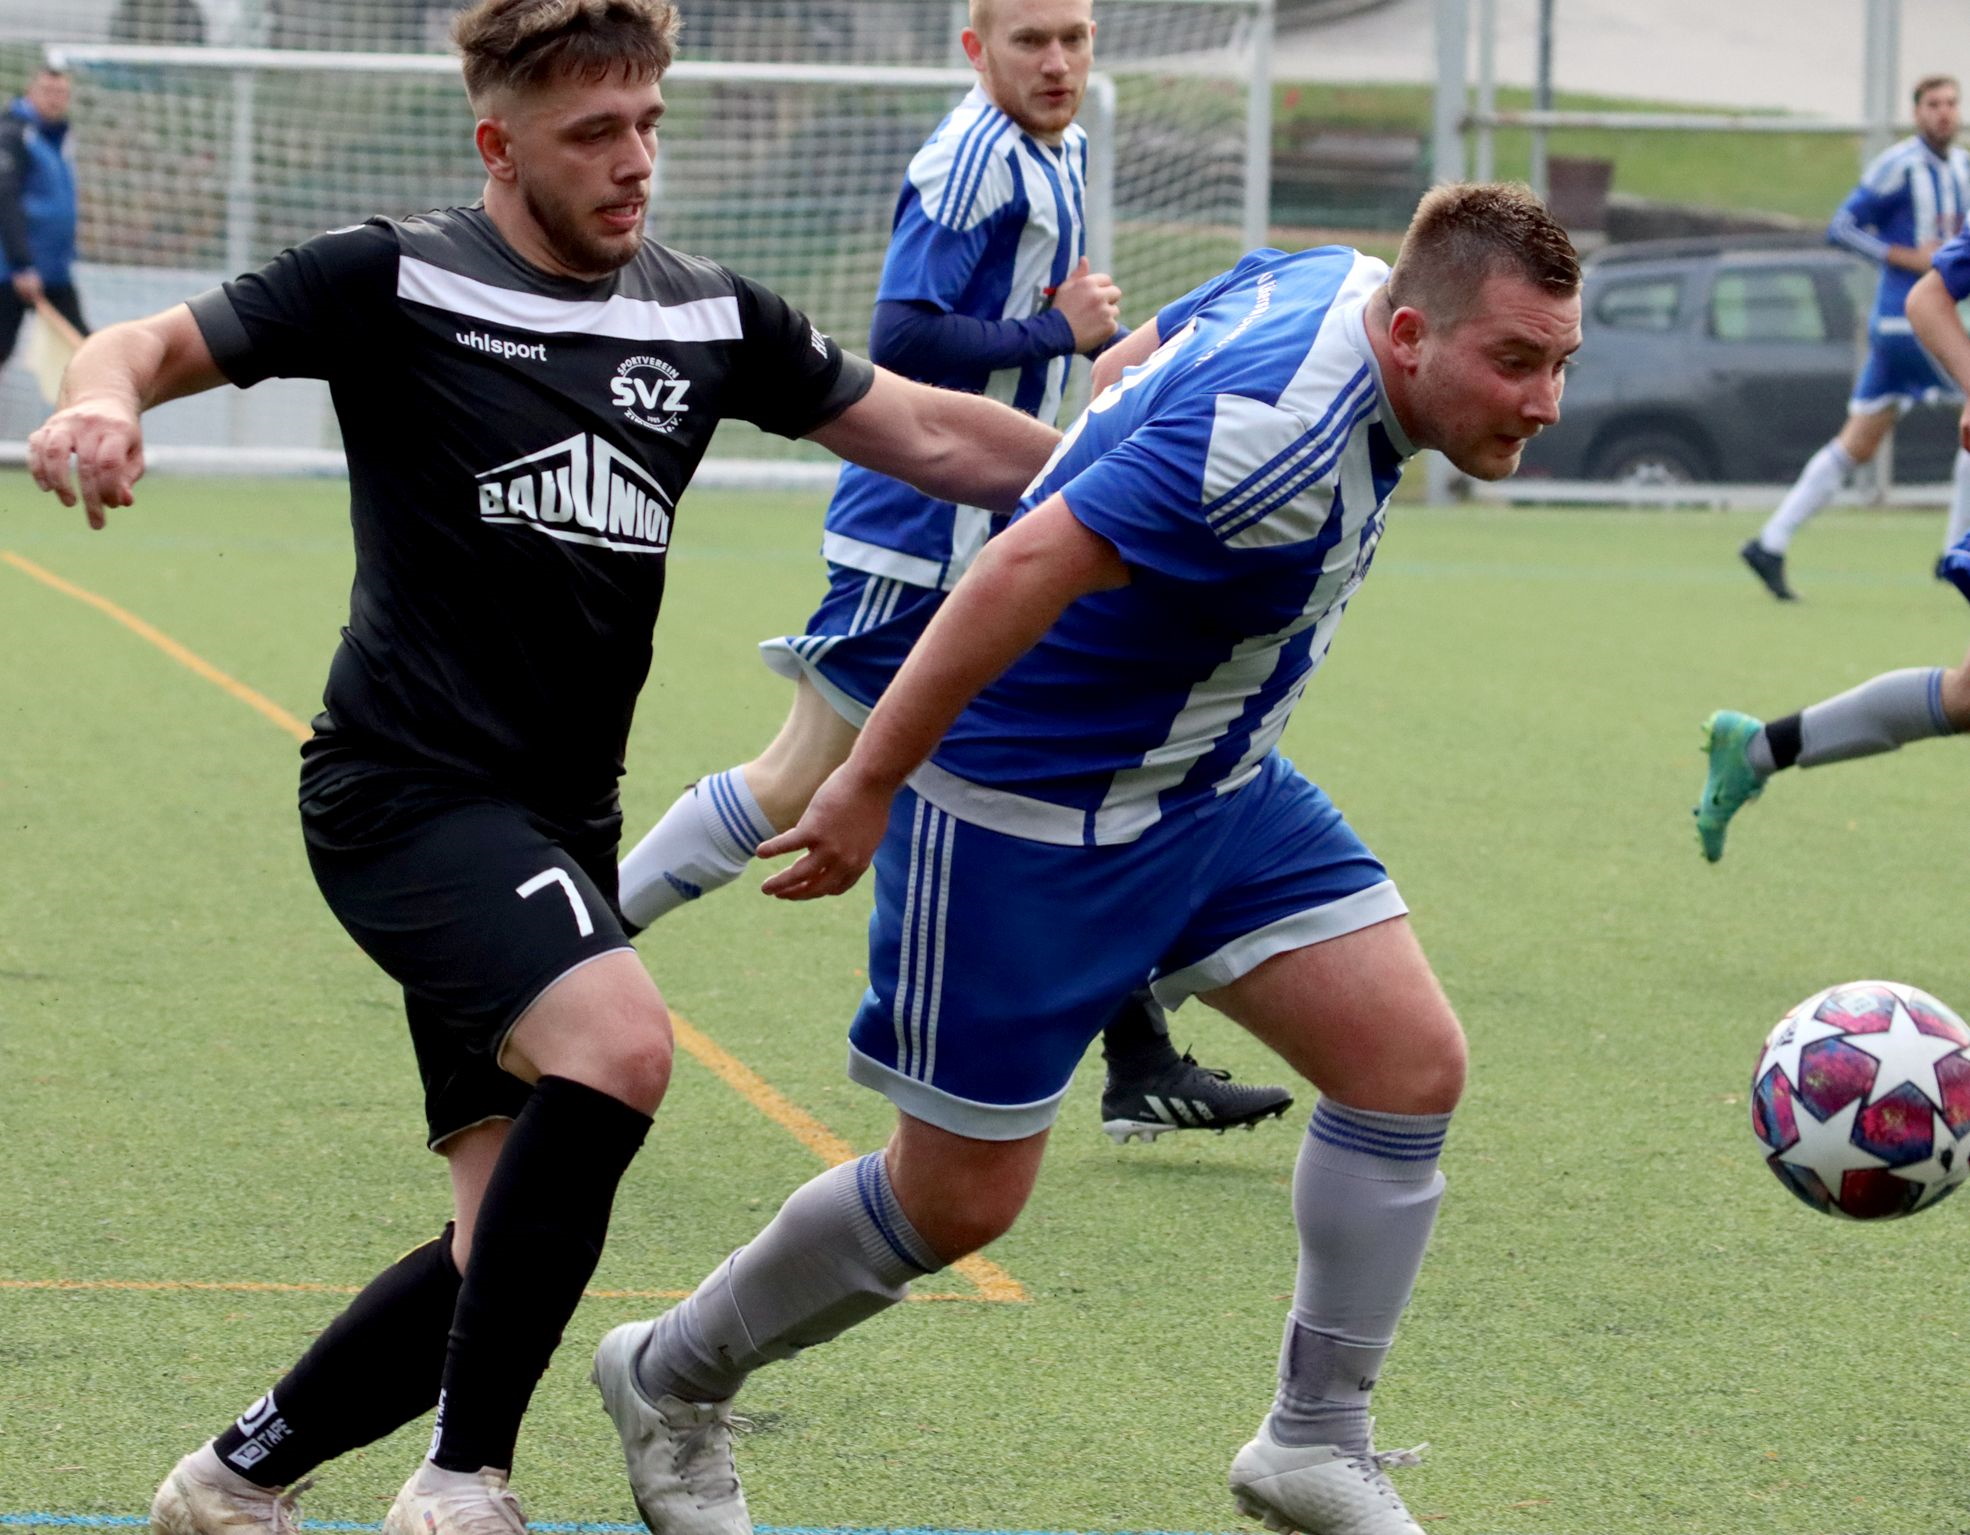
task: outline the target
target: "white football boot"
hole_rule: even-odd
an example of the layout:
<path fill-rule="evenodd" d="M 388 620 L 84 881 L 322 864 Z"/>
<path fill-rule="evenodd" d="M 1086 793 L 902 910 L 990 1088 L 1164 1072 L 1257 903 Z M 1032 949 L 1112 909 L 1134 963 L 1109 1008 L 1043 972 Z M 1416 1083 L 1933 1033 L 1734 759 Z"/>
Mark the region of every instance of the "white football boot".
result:
<path fill-rule="evenodd" d="M 1280 1535 L 1424 1535 L 1387 1476 L 1387 1468 L 1419 1464 L 1425 1444 L 1409 1450 L 1352 1454 L 1333 1445 L 1285 1446 L 1273 1439 L 1268 1421 L 1234 1459 L 1229 1472 L 1230 1489 L 1238 1511 Z"/>
<path fill-rule="evenodd" d="M 445 1470 L 426 1459 L 399 1492 L 382 1522 L 383 1535 L 527 1535 L 526 1521 L 517 1497 L 507 1489 L 508 1474 L 491 1467 L 468 1473 Z"/>
<path fill-rule="evenodd" d="M 313 1483 L 305 1479 L 286 1490 L 261 1488 L 238 1474 L 219 1460 L 211 1440 L 181 1459 L 157 1490 L 150 1513 L 152 1535 L 295 1535 L 297 1525 L 294 1515 L 295 1499 Z"/>
<path fill-rule="evenodd" d="M 642 1322 L 620 1325 L 605 1336 L 597 1350 L 591 1377 L 620 1436 L 635 1506 L 654 1535 L 752 1535 L 753 1529 L 732 1455 L 733 1418 L 729 1402 L 694 1403 L 669 1395 L 648 1399 L 637 1382 L 635 1363 L 655 1323 Z"/>

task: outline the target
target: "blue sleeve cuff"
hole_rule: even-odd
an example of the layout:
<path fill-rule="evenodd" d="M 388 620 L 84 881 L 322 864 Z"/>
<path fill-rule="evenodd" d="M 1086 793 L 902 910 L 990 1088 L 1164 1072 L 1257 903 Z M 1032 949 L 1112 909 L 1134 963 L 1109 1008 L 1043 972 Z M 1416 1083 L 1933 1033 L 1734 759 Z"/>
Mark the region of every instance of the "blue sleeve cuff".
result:
<path fill-rule="evenodd" d="M 871 356 L 880 365 L 916 380 L 940 384 L 1073 353 L 1073 332 L 1064 315 L 1050 309 L 1025 320 L 990 321 L 944 312 L 927 303 L 890 300 L 876 304 L 871 333 Z"/>

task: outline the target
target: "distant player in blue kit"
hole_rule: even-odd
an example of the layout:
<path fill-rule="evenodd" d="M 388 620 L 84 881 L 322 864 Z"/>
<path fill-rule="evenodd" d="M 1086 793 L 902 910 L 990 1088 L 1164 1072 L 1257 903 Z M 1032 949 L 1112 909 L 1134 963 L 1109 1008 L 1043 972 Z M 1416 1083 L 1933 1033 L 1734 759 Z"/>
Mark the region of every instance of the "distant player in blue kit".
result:
<path fill-rule="evenodd" d="M 1929 269 L 1933 252 L 1962 229 L 1970 202 L 1970 152 L 1953 144 L 1960 125 L 1959 85 L 1952 76 L 1934 75 L 1919 81 L 1912 94 L 1918 132 L 1878 155 L 1829 225 L 1828 238 L 1882 265 L 1869 332 L 1870 349 L 1850 400 L 1848 419 L 1838 435 L 1815 454 L 1758 535 L 1741 547 L 1740 556 L 1775 598 L 1796 599 L 1786 575 L 1785 556 L 1798 529 L 1828 503 L 1855 468 L 1871 461 L 1902 415 L 1915 406 L 1956 393 L 1916 338 L 1904 309 L 1912 286 Z M 1952 499 L 1945 550 L 1970 531 L 1970 453 L 1959 452 L 1954 466 Z"/>
<path fill-rule="evenodd" d="M 1771 774 L 1790 767 L 1811 767 L 1891 752 L 1914 741 L 1970 732 L 1970 654 L 1958 666 L 1907 668 L 1879 675 L 1843 693 L 1768 723 L 1732 709 L 1714 712 L 1704 725 L 1704 748 L 1709 761 L 1706 782 L 1694 812 L 1703 857 L 1714 864 L 1722 858 L 1728 825 L 1740 808 L 1759 795 Z M 1960 234 L 1935 253 L 1932 269 L 1909 292 L 1906 311 L 1917 338 L 1970 399 L 1970 340 L 1956 306 L 1970 295 L 1970 233 Z M 1943 554 L 1936 571 L 1970 599 L 1970 531 Z M 1970 452 L 1970 403 L 1965 404 L 1959 423 L 1960 447 Z"/>
<path fill-rule="evenodd" d="M 67 140 L 72 82 L 66 71 L 44 66 L 36 71 L 24 91 L 0 112 L 0 364 L 11 355 L 23 317 L 44 297 L 78 332 L 87 332 L 72 274 L 76 253 L 78 206 L 71 148 Z"/>
<path fill-rule="evenodd" d="M 765 855 L 807 850 L 765 888 L 792 900 L 840 893 L 876 862 L 868 991 L 850 1029 L 852 1077 L 888 1096 L 900 1113 L 887 1149 L 832 1169 L 793 1194 L 766 1228 L 662 1319 L 616 1328 L 598 1349 L 595 1377 L 622 1437 L 639 1508 L 665 1535 L 733 1535 L 749 1529 L 721 1421 L 751 1371 L 835 1336 L 902 1299 L 907 1284 L 997 1239 L 1022 1211 L 1075 1063 L 1119 1001 L 1147 974 L 1165 1006 L 1199 996 L 1250 1030 L 1321 1091 L 1292 1181 L 1301 1259 L 1271 1412 L 1230 1469 L 1236 1505 L 1276 1529 L 1328 1535 L 1421 1535 L 1385 1473 L 1415 1454 L 1373 1450 L 1368 1401 L 1419 1270 L 1444 1184 L 1437 1162 L 1466 1073 L 1463 1033 L 1412 933 L 1396 885 L 1326 796 L 1278 752 L 1279 738 L 1373 560 L 1390 497 L 1411 454 L 1432 447 L 1477 479 L 1509 476 L 1527 439 L 1558 418 L 1564 364 L 1580 342 L 1579 266 L 1565 233 L 1522 186 L 1448 186 L 1423 199 L 1393 268 L 1347 248 L 1257 253 L 1162 311 L 1098 370 L 1122 375 L 1071 429 L 1009 528 L 979 554 L 873 711 L 848 760 Z M 680 1435 L 677 1403 L 698 1404 L 702 1427 Z"/>
<path fill-rule="evenodd" d="M 918 381 L 992 396 L 1050 425 L 1057 419 L 1072 357 L 1096 352 L 1119 338 L 1119 290 L 1107 275 L 1090 271 L 1085 224 L 1087 137 L 1074 120 L 1085 93 L 1096 29 L 1090 0 L 973 0 L 962 42 L 980 81 L 912 159 L 900 196 L 874 314 L 871 359 Z M 759 757 L 693 784 L 623 861 L 620 877 L 623 911 L 639 927 L 737 878 L 764 839 L 793 826 L 822 781 L 845 760 L 870 709 L 992 530 L 991 513 L 928 498 L 907 484 L 852 465 L 843 470 L 826 517 L 823 545 L 831 587 L 804 634 L 762 645 L 767 664 L 796 685 L 792 708 L 778 736 Z M 1161 1010 L 1145 990 L 1127 999 L 1103 1033 L 1109 1072 L 1101 1106 L 1103 1125 L 1117 1141 L 1177 1129 L 1221 1130 L 1282 1114 L 1293 1099 L 1281 1088 L 1239 1084 L 1175 1051 Z"/>

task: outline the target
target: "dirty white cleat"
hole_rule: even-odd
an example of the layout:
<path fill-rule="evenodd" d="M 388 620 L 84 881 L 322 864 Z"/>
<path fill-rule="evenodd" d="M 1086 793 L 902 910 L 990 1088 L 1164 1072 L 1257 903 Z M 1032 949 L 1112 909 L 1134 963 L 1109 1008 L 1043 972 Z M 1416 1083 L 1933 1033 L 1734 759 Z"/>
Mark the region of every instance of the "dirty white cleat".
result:
<path fill-rule="evenodd" d="M 295 1499 L 312 1483 L 306 1479 L 285 1490 L 264 1488 L 252 1483 L 220 1461 L 210 1440 L 181 1459 L 157 1490 L 150 1513 L 152 1535 L 293 1535 L 297 1528 L 294 1512 Z"/>
<path fill-rule="evenodd" d="M 1334 1445 L 1284 1446 L 1273 1439 L 1268 1421 L 1234 1459 L 1229 1474 L 1230 1490 L 1240 1512 L 1280 1535 L 1424 1535 L 1386 1475 L 1387 1468 L 1419 1464 L 1425 1445 L 1401 1451 L 1352 1454 Z"/>
<path fill-rule="evenodd" d="M 401 1489 L 383 1521 L 383 1535 L 526 1535 L 527 1526 L 518 1498 L 507 1489 L 508 1474 L 490 1467 L 473 1472 L 448 1471 L 426 1460 Z"/>
<path fill-rule="evenodd" d="M 669 1395 L 648 1399 L 637 1382 L 635 1363 L 655 1323 L 639 1321 L 614 1328 L 598 1345 L 591 1377 L 620 1436 L 635 1506 L 654 1535 L 752 1535 L 752 1525 L 734 1463 L 731 1439 L 734 1423 L 729 1402 L 694 1403 Z"/>

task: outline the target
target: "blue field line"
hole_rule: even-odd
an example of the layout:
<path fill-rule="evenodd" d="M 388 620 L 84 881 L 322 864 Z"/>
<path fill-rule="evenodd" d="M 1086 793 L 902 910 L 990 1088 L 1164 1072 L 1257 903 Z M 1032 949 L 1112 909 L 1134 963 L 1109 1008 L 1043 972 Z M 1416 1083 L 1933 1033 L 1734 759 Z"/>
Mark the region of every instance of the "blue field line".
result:
<path fill-rule="evenodd" d="M 914 1526 L 855 1527 L 756 1525 L 756 1535 L 1083 1535 L 1084 1532 L 959 1530 Z M 0 1528 L 25 1529 L 116 1529 L 149 1527 L 148 1516 L 32 1513 L 0 1514 Z M 541 1535 L 649 1535 L 643 1523 L 528 1521 L 528 1529 Z M 302 1531 L 343 1532 L 372 1532 L 381 1528 L 379 1524 L 344 1521 L 304 1520 L 298 1522 Z M 1108 1533 L 1112 1535 L 1187 1535 L 1187 1532 L 1136 1531 Z"/>

